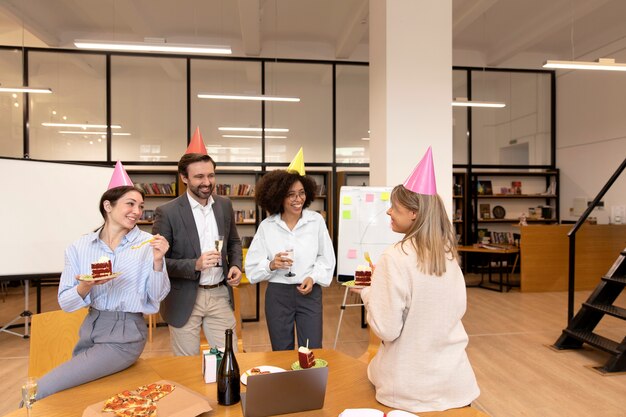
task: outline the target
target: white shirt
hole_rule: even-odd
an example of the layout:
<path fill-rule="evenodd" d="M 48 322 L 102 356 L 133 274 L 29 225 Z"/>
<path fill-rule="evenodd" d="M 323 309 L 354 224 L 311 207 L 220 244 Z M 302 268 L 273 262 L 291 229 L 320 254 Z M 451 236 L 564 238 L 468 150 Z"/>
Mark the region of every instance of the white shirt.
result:
<path fill-rule="evenodd" d="M 245 273 L 252 284 L 265 280 L 275 283 L 292 284 L 301 284 L 306 277 L 311 277 L 316 283 L 326 287 L 330 285 L 333 277 L 335 264 L 335 255 L 327 227 L 322 216 L 317 212 L 305 209 L 293 230 L 290 230 L 279 214 L 271 216 L 262 221 L 255 235 L 247 254 L 245 262 Z M 278 252 L 283 252 L 288 248 L 294 248 L 294 260 L 291 270 L 295 275 L 294 277 L 286 277 L 287 269 L 279 269 L 271 271 L 269 265 Z"/>
<path fill-rule="evenodd" d="M 197 201 L 187 191 L 187 196 L 191 207 L 199 237 L 201 248 L 201 252 L 204 252 L 216 249 L 215 244 L 215 239 L 219 234 L 214 212 L 212 208 L 214 201 L 211 195 L 208 199 L 206 206 L 203 206 Z M 205 269 L 201 273 L 199 283 L 201 285 L 214 285 L 220 282 L 224 279 L 222 266 Z"/>

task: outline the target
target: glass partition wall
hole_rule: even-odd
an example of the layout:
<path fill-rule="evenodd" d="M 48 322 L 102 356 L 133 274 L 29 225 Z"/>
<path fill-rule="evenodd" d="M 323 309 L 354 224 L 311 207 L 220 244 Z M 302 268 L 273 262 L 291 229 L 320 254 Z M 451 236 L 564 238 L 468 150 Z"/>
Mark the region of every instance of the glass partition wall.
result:
<path fill-rule="evenodd" d="M 307 164 L 333 170 L 338 166 L 366 167 L 369 163 L 369 79 L 367 63 L 301 61 L 130 54 L 25 48 L 26 60 L 21 49 L 0 48 L 0 84 L 5 85 L 26 84 L 53 88 L 53 94 L 0 94 L 0 105 L 4 110 L 0 116 L 0 156 L 103 163 L 121 160 L 129 164 L 174 165 L 184 151 L 195 128 L 199 127 L 209 151 L 221 166 L 281 166 L 287 164 L 300 147 L 304 147 Z M 544 71 L 460 68 L 453 70 L 452 98 L 465 98 L 471 101 L 499 101 L 506 105 L 501 108 L 453 107 L 453 162 L 456 169 L 491 168 L 554 168 L 554 72 Z M 300 102 L 266 102 L 197 98 L 199 93 L 280 95 L 300 98 Z"/>

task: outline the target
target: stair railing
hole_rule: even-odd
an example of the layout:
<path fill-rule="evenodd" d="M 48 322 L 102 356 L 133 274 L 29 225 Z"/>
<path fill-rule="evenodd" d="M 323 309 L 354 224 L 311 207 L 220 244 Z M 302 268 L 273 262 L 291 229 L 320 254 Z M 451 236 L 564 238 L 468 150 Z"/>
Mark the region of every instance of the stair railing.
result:
<path fill-rule="evenodd" d="M 592 211 L 599 203 L 604 196 L 624 170 L 626 167 L 626 158 L 624 160 L 611 177 L 606 183 L 572 228 L 568 233 L 569 243 L 568 288 L 568 326 L 570 325 L 574 314 L 575 271 L 575 253 L 576 233 L 584 223 Z"/>

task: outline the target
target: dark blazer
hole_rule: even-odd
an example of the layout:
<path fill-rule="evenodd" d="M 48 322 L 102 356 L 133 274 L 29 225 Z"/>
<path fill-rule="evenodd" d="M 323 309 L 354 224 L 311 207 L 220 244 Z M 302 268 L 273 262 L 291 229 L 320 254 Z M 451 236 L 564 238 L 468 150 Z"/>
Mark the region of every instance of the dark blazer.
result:
<path fill-rule="evenodd" d="M 161 234 L 170 244 L 169 250 L 166 254 L 166 266 L 171 283 L 171 289 L 168 295 L 161 303 L 160 314 L 167 323 L 175 327 L 182 327 L 189 319 L 196 299 L 200 276 L 200 272 L 195 270 L 195 264 L 201 253 L 200 242 L 191 207 L 186 193 L 156 209 L 152 234 Z M 219 233 L 224 236 L 224 244 L 222 250 L 222 262 L 225 280 L 231 266 L 236 266 L 242 270 L 242 249 L 241 242 L 236 226 L 231 200 L 217 195 L 213 195 L 214 203 L 213 208 Z M 229 289 L 232 305 L 232 289 L 229 285 Z"/>

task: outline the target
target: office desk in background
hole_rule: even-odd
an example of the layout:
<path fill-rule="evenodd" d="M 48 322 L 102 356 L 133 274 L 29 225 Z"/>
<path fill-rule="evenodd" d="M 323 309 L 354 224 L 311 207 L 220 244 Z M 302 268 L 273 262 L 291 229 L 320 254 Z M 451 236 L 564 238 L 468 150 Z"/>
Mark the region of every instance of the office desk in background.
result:
<path fill-rule="evenodd" d="M 128 369 L 118 373 L 53 395 L 35 403 L 32 410 L 32 417 L 73 417 L 80 416 L 86 407 L 103 400 L 125 389 L 132 389 L 144 384 L 164 379 L 174 381 L 208 397 L 213 411 L 201 415 L 208 417 L 242 417 L 242 412 L 240 403 L 228 407 L 217 405 L 217 389 L 215 383 L 205 384 L 201 372 L 201 356 L 192 357 L 162 357 L 142 359 Z M 375 401 L 375 390 L 367 378 L 365 363 L 337 351 L 328 349 L 315 350 L 316 357 L 327 360 L 329 364 L 329 377 L 323 409 L 290 414 L 289 416 L 337 417 L 345 408 L 375 408 L 386 412 L 392 410 Z M 254 366 L 271 365 L 288 369 L 297 358 L 297 351 L 240 353 L 236 355 L 241 373 Z M 487 417 L 475 408 L 466 407 L 440 412 L 420 412 L 419 417 Z M 6 417 L 26 416 L 26 409 L 20 409 L 6 415 Z M 243 384 L 242 391 L 246 392 Z"/>
<path fill-rule="evenodd" d="M 489 283 L 495 283 L 492 280 L 492 262 L 498 263 L 499 281 L 498 280 L 499 288 L 484 285 L 483 280 L 483 275 L 481 272 L 481 281 L 477 286 L 481 288 L 502 292 L 505 286 L 509 289 L 514 286 L 519 286 L 510 283 L 510 276 L 514 271 L 519 260 L 520 250 L 517 246 L 507 245 L 490 246 L 489 248 L 467 245 L 469 246 L 458 246 L 456 250 L 460 253 L 476 253 L 487 257 L 488 279 Z M 514 260 L 513 265 L 509 271 L 508 260 L 514 256 Z M 502 261 L 508 261 L 505 267 Z M 506 282 L 503 280 L 506 275 Z"/>

